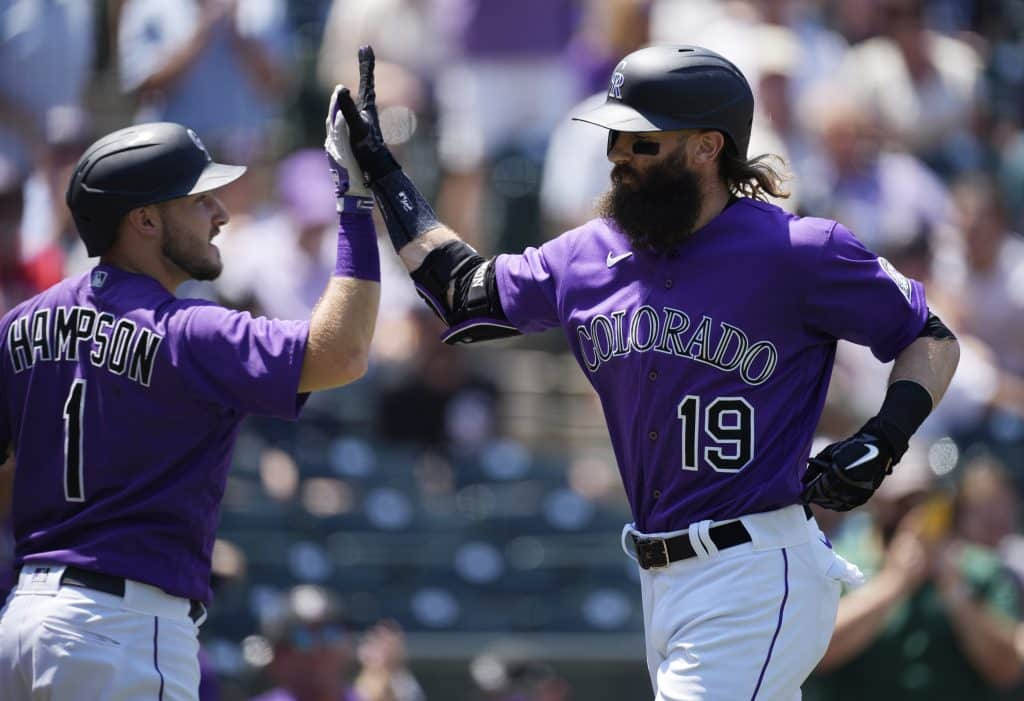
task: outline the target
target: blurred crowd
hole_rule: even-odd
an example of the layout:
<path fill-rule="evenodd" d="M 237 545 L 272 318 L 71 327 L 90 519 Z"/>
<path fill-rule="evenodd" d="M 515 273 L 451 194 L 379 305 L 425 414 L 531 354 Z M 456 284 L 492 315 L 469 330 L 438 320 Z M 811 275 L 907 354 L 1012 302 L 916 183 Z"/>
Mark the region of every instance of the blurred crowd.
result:
<path fill-rule="evenodd" d="M 578 105 L 602 101 L 610 71 L 623 55 L 650 42 L 697 43 L 729 56 L 746 74 L 758 101 L 750 152 L 778 154 L 792 177 L 787 210 L 840 220 L 899 270 L 926 283 L 930 306 L 956 331 L 963 353 L 952 387 L 900 466 L 868 506 L 849 515 L 818 513 L 835 546 L 870 575 L 868 583 L 844 596 L 833 644 L 806 690 L 807 699 L 1017 699 L 1024 670 L 1024 554 L 1019 503 L 1024 487 L 1024 203 L 1024 4 L 1019 0 L 517 0 L 0 0 L 0 311 L 90 265 L 63 201 L 69 171 L 95 137 L 135 121 L 175 120 L 196 129 L 218 161 L 249 165 L 249 174 L 222 192 L 232 218 L 219 237 L 225 272 L 215 283 L 189 283 L 179 291 L 276 317 L 305 319 L 334 267 L 334 190 L 320 148 L 327 97 L 335 83 L 357 85 L 356 47 L 374 45 L 383 130 L 397 156 L 446 221 L 486 255 L 537 244 L 592 217 L 592 202 L 609 185 L 604 130 L 567 120 Z M 616 551 L 615 526 L 628 518 L 597 403 L 555 336 L 504 341 L 470 358 L 442 344 L 383 236 L 383 293 L 371 373 L 353 387 L 315 397 L 295 427 L 252 420 L 240 440 L 223 513 L 218 596 L 204 631 L 210 684 L 229 699 L 274 686 L 259 699 L 418 699 L 435 687 L 435 698 L 537 699 L 603 698 L 529 654 L 502 658 L 456 647 L 443 655 L 466 661 L 457 680 L 434 679 L 415 663 L 442 654 L 417 635 L 438 632 L 636 634 L 640 628 L 631 573 Z M 880 404 L 887 371 L 863 348 L 841 344 L 820 434 L 822 442 L 854 431 Z M 644 698 L 645 678 L 640 674 L 608 698 Z M 0 561 L 10 556 L 9 537 L 0 535 Z"/>

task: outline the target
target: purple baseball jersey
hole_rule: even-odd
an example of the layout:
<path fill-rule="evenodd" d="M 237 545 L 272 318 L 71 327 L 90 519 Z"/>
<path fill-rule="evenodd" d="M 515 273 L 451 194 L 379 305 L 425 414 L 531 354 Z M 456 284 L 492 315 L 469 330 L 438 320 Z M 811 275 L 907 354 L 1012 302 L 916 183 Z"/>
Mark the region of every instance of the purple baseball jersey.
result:
<path fill-rule="evenodd" d="M 295 419 L 305 399 L 297 390 L 308 334 L 308 322 L 268 320 L 201 301 L 176 298 L 153 279 L 101 264 L 88 273 L 66 280 L 12 309 L 0 322 L 0 446 L 13 445 L 17 458 L 14 486 L 15 564 L 47 562 L 64 563 L 152 584 L 173 595 L 208 601 L 211 551 L 232 451 L 241 420 L 250 412 Z"/>
<path fill-rule="evenodd" d="M 600 397 L 636 528 L 651 533 L 682 529 L 701 519 L 721 520 L 798 504 L 803 474 L 830 380 L 837 338 L 869 346 L 880 361 L 890 361 L 919 335 L 928 314 L 923 287 L 865 249 L 849 230 L 834 221 L 796 217 L 775 206 L 740 198 L 668 256 L 659 257 L 645 251 L 631 251 L 629 240 L 607 220 L 594 220 L 521 255 L 499 255 L 495 264 L 501 302 L 508 319 L 523 333 L 561 326 L 577 360 Z"/>

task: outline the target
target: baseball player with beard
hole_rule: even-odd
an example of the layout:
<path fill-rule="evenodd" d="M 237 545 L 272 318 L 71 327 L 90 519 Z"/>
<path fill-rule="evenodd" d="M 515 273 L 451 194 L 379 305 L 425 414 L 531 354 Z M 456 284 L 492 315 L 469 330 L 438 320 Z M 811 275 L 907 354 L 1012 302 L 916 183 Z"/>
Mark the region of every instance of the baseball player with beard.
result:
<path fill-rule="evenodd" d="M 801 684 L 825 651 L 835 620 L 840 581 L 859 574 L 834 554 L 804 505 L 809 501 L 844 510 L 865 502 L 906 450 L 909 439 L 943 394 L 958 362 L 958 344 L 948 329 L 928 309 L 922 287 L 864 248 L 850 231 L 835 221 L 797 217 L 762 200 L 783 194 L 777 173 L 760 158 L 746 157 L 754 100 L 744 76 L 724 57 L 697 46 L 653 46 L 626 55 L 611 76 L 606 104 L 576 118 L 608 128 L 607 154 L 614 165 L 611 189 L 599 204 L 599 217 L 538 247 L 485 260 L 442 224 L 388 151 L 381 137 L 374 101 L 372 49 L 361 49 L 359 103 L 341 100 L 355 156 L 386 220 L 391 238 L 423 298 L 447 324 L 446 343 L 471 342 L 561 327 L 579 364 L 600 397 L 634 520 L 623 531 L 623 544 L 640 568 L 648 666 L 656 700 L 798 699 Z M 887 395 L 877 415 L 851 437 L 829 446 L 807 464 L 813 434 L 823 406 L 838 338 L 869 346 L 881 362 L 895 361 Z"/>
<path fill-rule="evenodd" d="M 257 318 L 203 301 L 176 298 L 173 291 L 186 279 L 216 279 L 221 269 L 220 253 L 211 241 L 229 217 L 215 191 L 243 174 L 245 168 L 214 163 L 194 131 L 173 123 L 142 124 L 108 134 L 85 151 L 73 174 L 66 199 L 89 253 L 101 259 L 90 272 L 68 279 L 13 308 L 0 322 L 0 461 L 14 453 L 13 519 L 19 580 L 0 616 L 0 700 L 196 700 L 200 681 L 197 633 L 210 597 L 210 561 L 221 498 L 240 421 L 251 413 L 295 419 L 310 391 L 344 385 L 364 374 L 378 305 L 380 273 L 370 194 L 359 178 L 349 187 L 347 169 L 356 169 L 347 140 L 336 129 L 338 89 L 329 110 L 326 165 L 336 177 L 340 222 L 336 270 L 308 322 Z"/>

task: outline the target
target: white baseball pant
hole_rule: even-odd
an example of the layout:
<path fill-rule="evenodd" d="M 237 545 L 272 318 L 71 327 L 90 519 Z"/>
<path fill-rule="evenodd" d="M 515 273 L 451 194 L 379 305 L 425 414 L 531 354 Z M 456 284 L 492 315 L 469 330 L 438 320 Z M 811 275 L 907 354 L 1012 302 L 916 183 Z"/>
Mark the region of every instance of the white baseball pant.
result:
<path fill-rule="evenodd" d="M 685 530 L 668 533 L 641 533 L 628 524 L 623 531 L 623 549 L 635 559 L 629 534 L 665 538 L 687 533 L 697 556 L 640 572 L 648 668 L 657 701 L 799 701 L 800 687 L 826 650 L 835 622 L 841 581 L 856 582 L 860 571 L 835 554 L 813 519 L 807 519 L 801 506 L 795 505 L 774 511 L 740 517 L 752 541 L 719 551 L 707 535 L 712 521 L 697 522 Z"/>
<path fill-rule="evenodd" d="M 145 584 L 126 579 L 124 598 L 91 589 L 60 584 L 63 566 L 24 566 L 0 616 L 0 699 L 7 701 L 67 701 L 89 699 L 112 701 L 194 701 L 199 697 L 198 626 L 189 616 L 190 602 Z"/>

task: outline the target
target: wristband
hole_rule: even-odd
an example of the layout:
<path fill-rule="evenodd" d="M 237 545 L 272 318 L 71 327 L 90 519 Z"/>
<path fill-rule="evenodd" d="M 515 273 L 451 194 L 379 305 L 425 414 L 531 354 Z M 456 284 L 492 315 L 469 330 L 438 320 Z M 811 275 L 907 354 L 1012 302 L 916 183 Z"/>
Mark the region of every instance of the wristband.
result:
<path fill-rule="evenodd" d="M 378 246 L 372 218 L 368 211 L 346 211 L 340 212 L 336 263 L 334 276 L 347 277 L 379 282 L 381 278 Z"/>
<path fill-rule="evenodd" d="M 370 196 L 343 195 L 337 198 L 337 210 L 339 213 L 344 212 L 372 212 L 374 205 L 374 199 Z"/>
<path fill-rule="evenodd" d="M 434 211 L 405 173 L 400 168 L 372 182 L 370 186 L 374 194 L 386 224 L 388 232 L 396 252 L 419 236 L 441 225 Z"/>
<path fill-rule="evenodd" d="M 906 443 L 910 439 L 931 412 L 933 405 L 932 397 L 921 384 L 911 380 L 898 380 L 890 385 L 887 391 L 886 396 L 876 418 L 901 431 Z"/>

